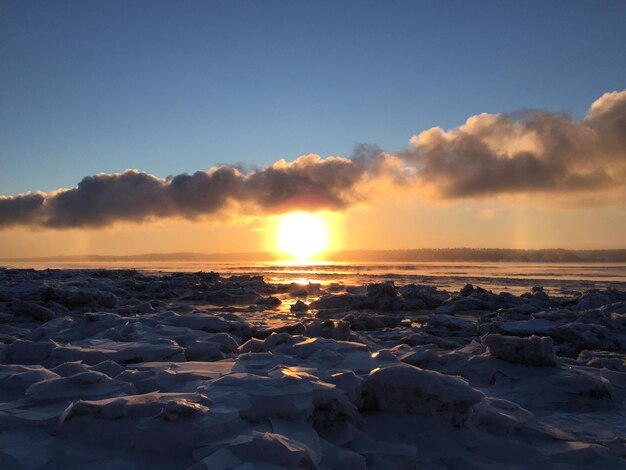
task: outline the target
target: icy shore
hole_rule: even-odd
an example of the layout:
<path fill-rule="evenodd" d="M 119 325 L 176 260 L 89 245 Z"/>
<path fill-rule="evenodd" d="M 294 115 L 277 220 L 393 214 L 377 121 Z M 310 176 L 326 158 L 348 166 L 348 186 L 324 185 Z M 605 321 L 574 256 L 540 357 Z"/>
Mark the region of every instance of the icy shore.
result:
<path fill-rule="evenodd" d="M 132 270 L 34 270 L 0 269 L 0 469 L 192 469 L 196 470 L 297 468 L 316 469 L 626 468 L 626 292 L 610 289 L 551 296 L 539 286 L 520 296 L 493 292 L 469 285 L 454 293 L 422 285 L 269 284 L 260 276 L 221 277 L 218 273 L 143 274 Z"/>

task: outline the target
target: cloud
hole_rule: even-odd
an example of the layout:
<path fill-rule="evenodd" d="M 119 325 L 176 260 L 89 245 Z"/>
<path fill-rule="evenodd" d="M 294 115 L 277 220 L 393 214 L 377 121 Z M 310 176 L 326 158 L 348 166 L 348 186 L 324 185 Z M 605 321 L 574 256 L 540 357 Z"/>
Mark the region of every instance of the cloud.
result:
<path fill-rule="evenodd" d="M 29 193 L 10 197 L 0 196 L 0 227 L 4 226 L 20 224 L 30 224 L 40 209 L 43 204 L 45 199 L 45 195 L 41 193 Z"/>
<path fill-rule="evenodd" d="M 626 90 L 605 94 L 593 103 L 583 120 L 575 120 L 565 114 L 539 110 L 523 110 L 508 114 L 482 114 L 471 117 L 460 127 L 448 131 L 435 127 L 411 137 L 409 150 L 392 155 L 373 145 L 358 145 L 350 158 L 307 155 L 290 162 L 280 160 L 271 166 L 247 172 L 235 167 L 224 165 L 209 170 L 163 178 L 135 170 L 112 174 L 100 174 L 83 178 L 76 187 L 47 193 L 33 193 L 0 197 L 0 228 L 18 225 L 55 228 L 103 227 L 118 222 L 138 222 L 160 218 L 179 217 L 189 219 L 222 217 L 226 214 L 261 215 L 295 210 L 343 210 L 359 203 L 372 202 L 401 191 L 422 195 L 430 192 L 440 199 L 479 198 L 512 194 L 549 194 L 553 197 L 585 193 L 587 201 L 601 202 L 607 200 L 606 192 L 618 190 L 618 202 L 623 203 L 626 178 Z"/>
<path fill-rule="evenodd" d="M 351 159 L 336 157 L 322 158 L 316 155 L 307 155 L 290 162 L 281 160 L 266 168 L 244 174 L 234 167 L 222 166 L 205 171 L 198 171 L 191 175 L 183 174 L 164 179 L 136 170 L 113 174 L 100 174 L 83 178 L 75 188 L 59 190 L 48 194 L 32 193 L 0 199 L 0 227 L 15 225 L 26 225 L 55 228 L 100 227 L 119 222 L 136 222 L 165 217 L 180 217 L 191 219 L 224 213 L 238 208 L 253 214 L 277 213 L 295 209 L 317 210 L 324 209 L 343 209 L 367 198 L 359 189 L 365 186 L 369 178 L 384 168 L 384 160 L 394 158 L 381 155 L 359 157 Z"/>
<path fill-rule="evenodd" d="M 470 117 L 464 125 L 449 131 L 433 128 L 412 137 L 410 148 L 400 157 L 416 166 L 421 183 L 432 186 L 440 197 L 449 199 L 479 197 L 515 193 L 552 192 L 561 193 L 599 191 L 623 186 L 626 181 L 626 91 L 605 94 L 593 103 L 585 118 L 577 121 L 565 114 L 546 111 L 526 111 L 510 114 L 482 114 Z"/>

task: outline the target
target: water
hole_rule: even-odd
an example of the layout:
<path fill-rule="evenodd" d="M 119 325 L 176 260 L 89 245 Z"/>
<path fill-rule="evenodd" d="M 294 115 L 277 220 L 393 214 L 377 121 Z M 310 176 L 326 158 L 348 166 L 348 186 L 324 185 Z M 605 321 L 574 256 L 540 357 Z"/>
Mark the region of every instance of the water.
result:
<path fill-rule="evenodd" d="M 497 292 L 506 291 L 517 294 L 530 290 L 533 286 L 540 285 L 553 294 L 568 294 L 589 289 L 610 287 L 626 290 L 626 263 L 545 263 L 489 262 L 456 263 L 444 262 L 376 263 L 347 263 L 335 262 L 313 263 L 259 263 L 182 261 L 178 262 L 161 261 L 81 262 L 48 262 L 20 262 L 6 263 L 6 267 L 45 269 L 49 268 L 66 269 L 125 269 L 130 268 L 152 273 L 216 271 L 225 276 L 246 274 L 263 275 L 266 281 L 273 283 L 312 282 L 323 284 L 338 283 L 345 285 L 362 285 L 375 282 L 392 281 L 399 285 L 412 283 L 432 285 L 442 289 L 457 290 L 468 282 Z"/>

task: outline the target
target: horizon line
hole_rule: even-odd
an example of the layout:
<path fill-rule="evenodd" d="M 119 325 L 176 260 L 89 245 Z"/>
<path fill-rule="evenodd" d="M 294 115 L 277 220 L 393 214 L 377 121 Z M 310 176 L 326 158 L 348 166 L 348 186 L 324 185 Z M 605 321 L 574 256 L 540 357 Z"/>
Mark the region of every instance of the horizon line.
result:
<path fill-rule="evenodd" d="M 126 254 L 99 254 L 95 253 L 79 254 L 58 254 L 46 256 L 20 257 L 0 257 L 0 261 L 7 262 L 47 261 L 78 260 L 85 260 L 89 258 L 98 258 L 98 260 L 132 260 L 134 258 L 165 257 L 183 256 L 208 257 L 265 256 L 272 261 L 281 258 L 280 254 L 272 251 L 220 252 L 207 252 L 178 251 L 174 252 L 157 252 Z M 492 251 L 497 252 L 544 254 L 550 252 L 573 253 L 571 254 L 596 253 L 616 254 L 620 252 L 626 252 L 626 248 L 593 248 L 589 249 L 581 248 L 512 248 L 490 247 L 448 247 L 444 248 L 406 248 L 384 249 L 348 249 L 328 251 L 318 257 L 321 261 L 330 259 L 334 255 L 366 253 L 372 254 L 378 254 L 410 252 L 453 252 L 457 251 L 478 252 Z"/>

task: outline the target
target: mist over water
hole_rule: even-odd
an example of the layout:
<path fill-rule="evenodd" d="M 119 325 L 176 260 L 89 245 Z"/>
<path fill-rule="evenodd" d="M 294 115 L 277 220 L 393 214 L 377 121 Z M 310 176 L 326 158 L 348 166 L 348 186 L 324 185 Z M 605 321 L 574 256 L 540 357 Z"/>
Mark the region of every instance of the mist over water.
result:
<path fill-rule="evenodd" d="M 261 275 L 270 283 L 319 283 L 323 285 L 334 283 L 351 286 L 390 281 L 398 285 L 415 284 L 426 284 L 449 290 L 457 290 L 469 283 L 497 292 L 506 291 L 517 294 L 529 291 L 534 286 L 541 286 L 557 295 L 597 288 L 609 288 L 626 289 L 626 263 L 533 263 L 511 262 L 403 262 L 399 263 L 381 262 L 348 263 L 344 262 L 228 262 L 184 261 L 177 262 L 165 261 L 124 261 L 30 262 L 8 262 L 3 265 L 9 268 L 62 269 L 132 269 L 152 273 L 215 271 L 226 277 L 233 275 Z"/>

